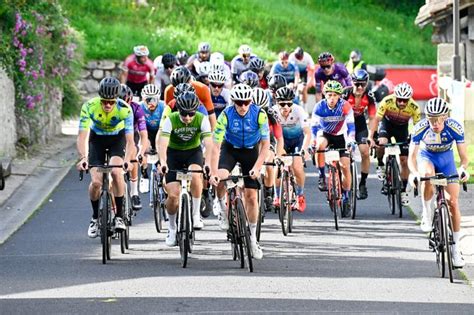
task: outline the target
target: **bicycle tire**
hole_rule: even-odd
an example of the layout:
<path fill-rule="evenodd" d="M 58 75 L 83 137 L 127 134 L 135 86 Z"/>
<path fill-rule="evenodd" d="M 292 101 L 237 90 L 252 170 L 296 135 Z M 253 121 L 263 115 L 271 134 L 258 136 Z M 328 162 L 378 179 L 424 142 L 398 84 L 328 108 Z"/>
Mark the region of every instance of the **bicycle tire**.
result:
<path fill-rule="evenodd" d="M 442 203 L 440 207 L 440 211 L 442 212 L 442 223 L 444 238 L 445 255 L 445 259 L 447 263 L 445 268 L 448 270 L 448 274 L 450 282 L 453 283 L 453 274 L 452 251 L 452 247 L 451 247 L 453 243 L 452 238 L 452 229 L 450 217 L 449 210 L 446 204 Z"/>
<path fill-rule="evenodd" d="M 189 226 L 188 213 L 189 202 L 186 194 L 182 194 L 181 201 L 179 212 L 178 227 L 178 243 L 180 252 L 181 262 L 182 267 L 186 269 L 188 257 L 189 237 L 188 239 L 189 233 Z"/>
<path fill-rule="evenodd" d="M 289 186 L 289 174 L 287 170 L 283 170 L 280 182 L 280 220 L 282 231 L 284 236 L 287 236 L 289 232 L 289 213 L 291 210 L 291 204 Z"/>
<path fill-rule="evenodd" d="M 106 264 L 107 260 L 110 259 L 108 252 L 109 241 L 108 230 L 109 212 L 108 208 L 109 202 L 109 198 L 108 193 L 102 192 L 100 199 L 98 221 L 100 225 L 99 228 L 101 237 L 102 253 L 102 264 Z"/>
<path fill-rule="evenodd" d="M 293 215 L 293 211 L 291 207 L 296 201 L 296 189 L 294 181 L 292 181 L 290 182 L 291 192 L 291 199 L 290 208 L 288 214 L 288 219 L 289 223 L 288 225 L 289 227 L 288 232 L 291 233 L 293 232 L 293 220 L 294 216 Z"/>
<path fill-rule="evenodd" d="M 242 235 L 239 226 L 239 219 L 237 213 L 238 211 L 236 207 L 236 201 L 234 201 L 234 203 L 229 210 L 230 216 L 229 225 L 233 225 L 234 249 L 234 255 L 239 259 L 240 263 L 240 267 L 241 269 L 245 268 L 245 264 L 244 249 L 242 239 Z"/>
<path fill-rule="evenodd" d="M 253 272 L 253 266 L 251 249 L 250 238 L 250 232 L 249 227 L 247 223 L 248 222 L 242 201 L 239 197 L 236 201 L 236 206 L 238 222 L 239 232 L 241 240 L 242 247 L 244 251 L 244 253 L 247 258 L 247 267 L 249 272 Z M 243 254 L 242 259 L 245 262 L 244 255 Z"/>
<path fill-rule="evenodd" d="M 339 231 L 338 220 L 338 205 L 336 181 L 335 182 L 336 178 L 335 174 L 336 171 L 333 165 L 329 167 L 328 176 L 329 177 L 328 184 L 328 193 L 329 205 L 333 214 L 333 216 L 335 224 L 335 229 Z"/>
<path fill-rule="evenodd" d="M 443 230 L 442 226 L 441 215 L 438 207 L 435 211 L 433 219 L 433 229 L 430 235 L 429 241 L 429 245 L 435 253 L 438 270 L 440 277 L 443 278 L 445 273 L 444 247 L 443 242 Z"/>
<path fill-rule="evenodd" d="M 162 196 L 160 193 L 160 186 L 158 181 L 158 177 L 154 176 L 153 172 L 151 173 L 152 179 L 152 203 L 154 218 L 155 228 L 158 233 L 160 233 L 163 229 L 162 223 L 163 219 L 162 205 L 163 205 L 164 200 L 162 200 Z"/>
<path fill-rule="evenodd" d="M 357 205 L 357 197 L 358 181 L 357 174 L 358 174 L 356 161 L 352 160 L 351 163 L 351 182 L 350 197 L 351 207 L 351 219 L 355 219 L 356 215 Z"/>
<path fill-rule="evenodd" d="M 396 208 L 398 208 L 399 212 L 399 218 L 402 218 L 403 208 L 401 201 L 401 196 L 402 184 L 399 167 L 397 162 L 396 159 L 393 159 L 393 179 L 395 193 L 394 198 L 395 198 L 394 203 L 394 212 L 396 212 Z"/>
<path fill-rule="evenodd" d="M 262 185 L 260 185 L 259 192 L 259 196 L 258 200 L 259 204 L 258 216 L 256 232 L 257 241 L 260 241 L 261 230 L 261 226 L 263 222 L 263 217 L 265 209 L 265 200 L 263 184 L 263 179 L 262 181 Z"/>

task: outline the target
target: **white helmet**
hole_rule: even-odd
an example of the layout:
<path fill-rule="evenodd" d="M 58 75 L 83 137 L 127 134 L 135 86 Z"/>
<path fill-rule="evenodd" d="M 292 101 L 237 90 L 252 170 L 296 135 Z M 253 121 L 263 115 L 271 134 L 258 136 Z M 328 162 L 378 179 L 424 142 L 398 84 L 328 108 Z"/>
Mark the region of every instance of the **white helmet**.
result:
<path fill-rule="evenodd" d="M 405 82 L 403 82 L 394 87 L 394 93 L 397 98 L 404 99 L 409 99 L 411 98 L 413 94 L 413 90 L 411 86 L 407 83 Z"/>
<path fill-rule="evenodd" d="M 134 54 L 139 57 L 142 56 L 147 56 L 149 55 L 149 51 L 147 47 L 143 45 L 138 45 L 140 46 L 135 46 L 133 50 L 134 50 Z"/>
<path fill-rule="evenodd" d="M 239 47 L 238 51 L 240 55 L 247 54 L 251 54 L 251 50 L 250 46 L 249 46 L 245 44 Z"/>
<path fill-rule="evenodd" d="M 220 84 L 224 84 L 226 82 L 226 78 L 223 72 L 217 71 L 213 71 L 209 73 L 208 78 L 209 82 Z"/>
<path fill-rule="evenodd" d="M 207 42 L 201 42 L 200 44 L 199 42 L 198 48 L 198 52 L 210 52 L 211 49 L 211 45 Z"/>
<path fill-rule="evenodd" d="M 224 72 L 224 64 L 220 64 L 212 63 L 211 61 L 211 72 Z"/>
<path fill-rule="evenodd" d="M 144 100 L 144 98 L 153 97 L 157 97 L 159 98 L 161 94 L 160 91 L 159 87 L 154 84 L 148 84 L 144 86 L 141 92 L 141 95 Z"/>
<path fill-rule="evenodd" d="M 210 62 L 213 64 L 224 64 L 224 55 L 222 53 L 218 52 L 215 52 L 211 54 L 210 58 Z"/>
<path fill-rule="evenodd" d="M 252 102 L 260 107 L 264 108 L 268 106 L 269 104 L 269 97 L 268 92 L 263 89 L 258 87 L 253 89 L 252 100 Z"/>
<path fill-rule="evenodd" d="M 211 63 L 207 61 L 203 61 L 205 62 L 200 62 L 198 66 L 197 67 L 197 72 L 199 76 L 206 76 L 210 73 L 211 69 Z"/>
<path fill-rule="evenodd" d="M 160 71 L 164 70 L 164 66 L 162 62 L 162 55 L 160 55 L 155 58 L 153 62 L 155 67 L 158 70 L 156 71 Z"/>
<path fill-rule="evenodd" d="M 252 99 L 252 97 L 253 91 L 251 87 L 245 84 L 237 84 L 231 88 L 230 97 L 232 101 L 247 101 Z"/>
<path fill-rule="evenodd" d="M 431 98 L 426 104 L 424 110 L 425 114 L 432 117 L 446 115 L 449 111 L 449 106 L 447 102 L 441 98 L 437 97 L 435 98 Z"/>

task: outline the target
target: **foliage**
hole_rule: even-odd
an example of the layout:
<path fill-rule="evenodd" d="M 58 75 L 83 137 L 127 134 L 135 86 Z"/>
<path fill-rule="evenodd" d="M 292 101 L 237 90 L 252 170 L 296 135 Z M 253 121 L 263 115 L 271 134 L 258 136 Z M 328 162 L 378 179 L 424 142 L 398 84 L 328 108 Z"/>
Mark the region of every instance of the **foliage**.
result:
<path fill-rule="evenodd" d="M 421 0 L 380 1 L 370 0 L 275 0 L 271 1 L 255 0 L 224 1 L 202 0 L 170 0 L 164 1 L 148 0 L 149 7 L 136 7 L 134 0 L 60 0 L 74 27 L 84 31 L 88 45 L 85 56 L 90 59 L 122 59 L 131 53 L 133 45 L 144 44 L 148 46 L 153 57 L 168 51 L 173 52 L 184 49 L 190 53 L 195 51 L 199 41 L 209 41 L 214 50 L 222 51 L 228 61 L 237 54 L 238 47 L 244 43 L 249 44 L 255 53 L 269 60 L 275 60 L 280 50 L 291 50 L 300 45 L 315 57 L 323 51 L 331 51 L 338 60 L 345 61 L 352 49 L 357 48 L 362 51 L 367 62 L 373 64 L 434 64 L 436 59 L 436 50 L 431 43 L 431 28 L 420 30 L 414 22 Z"/>

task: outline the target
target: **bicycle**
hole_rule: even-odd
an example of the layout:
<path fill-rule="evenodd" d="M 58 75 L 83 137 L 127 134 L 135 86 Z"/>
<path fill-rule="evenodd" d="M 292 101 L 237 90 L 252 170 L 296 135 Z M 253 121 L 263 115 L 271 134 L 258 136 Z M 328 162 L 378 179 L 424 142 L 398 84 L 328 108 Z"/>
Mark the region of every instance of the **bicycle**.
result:
<path fill-rule="evenodd" d="M 177 180 L 181 182 L 181 189 L 179 199 L 179 203 L 178 212 L 176 217 L 177 221 L 177 240 L 180 251 L 181 263 L 183 268 L 186 268 L 188 259 L 188 254 L 192 253 L 195 237 L 195 232 L 193 226 L 192 204 L 192 200 L 190 196 L 189 189 L 190 183 L 192 179 L 192 173 L 208 174 L 209 173 L 202 170 L 192 170 L 185 169 L 181 170 L 168 170 L 168 172 L 175 172 Z"/>
<path fill-rule="evenodd" d="M 276 166 L 276 164 L 272 162 L 264 162 L 261 171 L 259 179 L 258 177 L 259 187 L 258 198 L 259 210 L 258 217 L 256 234 L 257 238 L 257 241 L 260 241 L 261 230 L 261 226 L 264 221 L 266 212 L 269 211 L 265 203 L 265 199 L 264 180 L 266 172 L 265 171 L 267 166 Z"/>
<path fill-rule="evenodd" d="M 245 255 L 247 258 L 247 265 L 249 272 L 253 272 L 253 266 L 250 241 L 250 232 L 246 213 L 242 199 L 242 195 L 244 184 L 244 179 L 250 175 L 242 175 L 242 171 L 238 163 L 231 173 L 227 178 L 221 180 L 226 182 L 226 186 L 228 195 L 228 209 L 227 213 L 229 225 L 227 236 L 228 239 L 231 243 L 232 254 L 234 262 L 239 257 L 241 269 L 245 267 Z"/>
<path fill-rule="evenodd" d="M 165 205 L 166 195 L 163 184 L 163 176 L 159 175 L 158 169 L 159 159 L 158 154 L 155 150 L 151 150 L 151 151 L 147 153 L 147 162 L 151 167 L 149 185 L 149 196 L 150 208 L 152 206 L 156 232 L 160 233 L 163 229 L 162 222 L 166 220 L 166 210 Z"/>
<path fill-rule="evenodd" d="M 446 269 L 448 269 L 449 278 L 451 283 L 453 283 L 453 271 L 455 268 L 452 263 L 452 250 L 451 246 L 454 244 L 452 219 L 445 196 L 444 187 L 446 187 L 450 179 L 458 178 L 458 175 L 448 176 L 447 178 L 443 173 L 438 173 L 433 176 L 421 177 L 419 181 L 428 181 L 435 186 L 436 200 L 437 205 L 434 211 L 432 227 L 428 240 L 430 249 L 435 252 L 438 269 L 440 275 L 443 279 L 446 273 Z M 417 183 L 415 183 L 414 195 L 417 196 L 418 192 Z M 463 190 L 467 192 L 467 187 L 466 183 L 463 183 Z"/>

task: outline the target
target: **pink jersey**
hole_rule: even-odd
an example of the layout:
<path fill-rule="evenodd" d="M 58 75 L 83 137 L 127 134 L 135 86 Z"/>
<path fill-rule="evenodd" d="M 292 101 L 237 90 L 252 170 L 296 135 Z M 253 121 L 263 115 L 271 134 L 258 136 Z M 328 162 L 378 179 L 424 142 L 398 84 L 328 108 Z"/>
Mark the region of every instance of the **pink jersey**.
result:
<path fill-rule="evenodd" d="M 125 61 L 123 65 L 124 70 L 128 72 L 127 81 L 134 83 L 142 83 L 147 81 L 147 73 L 150 73 L 151 76 L 153 76 L 155 72 L 155 68 L 153 63 L 148 57 L 145 63 L 143 64 L 138 63 L 134 54 L 133 55 L 128 56 Z"/>

